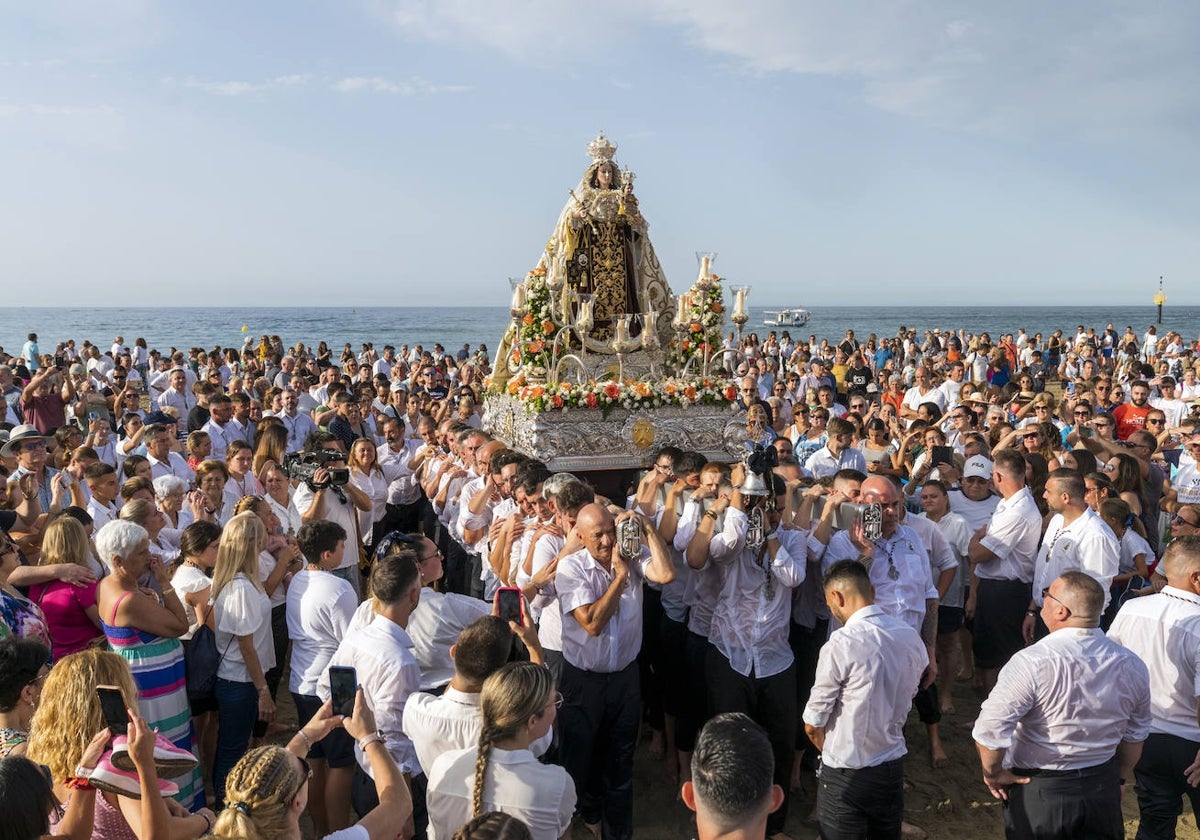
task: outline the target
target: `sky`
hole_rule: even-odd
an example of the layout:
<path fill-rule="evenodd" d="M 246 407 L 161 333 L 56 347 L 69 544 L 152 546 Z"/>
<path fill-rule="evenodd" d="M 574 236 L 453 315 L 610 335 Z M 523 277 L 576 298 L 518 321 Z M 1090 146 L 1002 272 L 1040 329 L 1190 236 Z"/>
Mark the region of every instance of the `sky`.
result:
<path fill-rule="evenodd" d="M 532 268 L 589 159 L 585 147 L 601 130 L 618 145 L 617 162 L 634 170 L 641 210 L 669 282 L 680 292 L 696 278 L 696 250 L 716 251 L 716 272 L 751 287 L 752 305 L 1149 304 L 1161 275 L 1171 303 L 1200 303 L 1196 142 L 1200 129 L 1200 5 L 1194 2 L 964 2 L 756 0 L 613 0 L 598 4 L 540 0 L 319 0 L 177 3 L 144 0 L 0 2 L 0 286 L 37 291 L 23 305 L 390 305 L 505 304 L 508 278 Z"/>

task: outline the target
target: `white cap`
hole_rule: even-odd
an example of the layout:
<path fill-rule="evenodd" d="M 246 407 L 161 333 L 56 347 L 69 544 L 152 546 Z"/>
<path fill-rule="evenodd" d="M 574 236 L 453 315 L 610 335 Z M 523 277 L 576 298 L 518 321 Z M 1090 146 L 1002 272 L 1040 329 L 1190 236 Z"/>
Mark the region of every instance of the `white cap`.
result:
<path fill-rule="evenodd" d="M 966 460 L 963 470 L 962 476 L 964 479 L 973 477 L 978 478 L 990 479 L 992 476 L 993 462 L 982 455 L 975 455 Z"/>

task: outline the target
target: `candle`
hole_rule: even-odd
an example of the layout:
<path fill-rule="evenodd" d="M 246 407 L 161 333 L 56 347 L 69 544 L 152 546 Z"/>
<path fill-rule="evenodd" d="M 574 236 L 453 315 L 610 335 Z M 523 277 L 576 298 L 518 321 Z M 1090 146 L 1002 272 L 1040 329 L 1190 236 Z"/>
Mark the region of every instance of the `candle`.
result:
<path fill-rule="evenodd" d="M 704 279 L 710 276 L 710 259 L 707 255 L 701 258 L 700 279 Z"/>
<path fill-rule="evenodd" d="M 734 315 L 745 315 L 745 297 L 746 293 L 745 289 L 739 289 L 736 291 L 735 302 L 735 308 Z"/>
<path fill-rule="evenodd" d="M 686 296 L 680 295 L 678 299 L 678 308 L 676 321 L 681 323 L 687 320 L 687 310 L 686 312 L 687 303 Z"/>
<path fill-rule="evenodd" d="M 525 288 L 523 284 L 515 286 L 514 290 L 511 308 L 515 310 L 523 310 L 525 303 Z"/>

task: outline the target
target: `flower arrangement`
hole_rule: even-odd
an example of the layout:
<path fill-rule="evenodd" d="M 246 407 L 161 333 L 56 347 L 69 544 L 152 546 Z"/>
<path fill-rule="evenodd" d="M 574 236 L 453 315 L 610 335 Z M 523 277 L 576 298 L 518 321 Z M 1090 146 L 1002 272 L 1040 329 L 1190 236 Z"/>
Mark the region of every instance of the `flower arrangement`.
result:
<path fill-rule="evenodd" d="M 583 385 L 563 380 L 554 385 L 529 381 L 522 373 L 507 384 L 507 392 L 524 402 L 529 412 L 540 412 L 572 409 L 600 409 L 606 417 L 612 410 L 673 406 L 686 407 L 698 404 L 721 405 L 731 403 L 737 399 L 737 390 L 732 384 L 711 378 L 682 379 L 605 381 L 590 380 Z"/>
<path fill-rule="evenodd" d="M 552 313 L 551 292 L 546 281 L 546 269 L 540 266 L 528 272 L 526 278 L 525 313 L 517 325 L 517 334 L 511 354 L 512 364 L 535 378 L 545 378 L 550 362 L 550 347 L 556 334 L 562 325 L 556 322 Z"/>
<path fill-rule="evenodd" d="M 694 358 L 692 370 L 699 370 L 706 355 L 714 355 L 722 349 L 725 306 L 720 278 L 714 274 L 704 286 L 694 285 L 685 295 L 684 315 L 689 320 L 689 330 L 687 335 L 681 339 L 677 337 L 670 342 L 670 364 L 680 372 Z"/>

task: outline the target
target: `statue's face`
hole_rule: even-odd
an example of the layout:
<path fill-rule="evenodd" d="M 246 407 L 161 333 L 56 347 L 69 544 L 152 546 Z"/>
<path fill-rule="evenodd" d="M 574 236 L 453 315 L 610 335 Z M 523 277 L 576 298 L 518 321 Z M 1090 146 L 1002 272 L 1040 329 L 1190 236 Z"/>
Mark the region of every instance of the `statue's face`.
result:
<path fill-rule="evenodd" d="M 611 168 L 607 165 L 603 165 L 597 169 L 597 181 L 601 189 L 610 189 L 612 185 L 612 175 Z"/>

